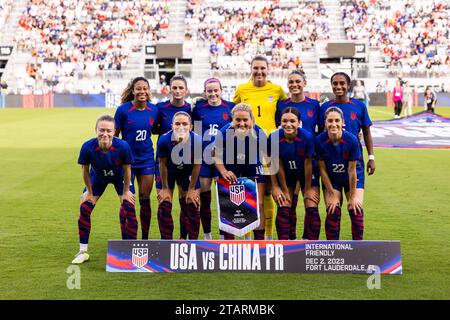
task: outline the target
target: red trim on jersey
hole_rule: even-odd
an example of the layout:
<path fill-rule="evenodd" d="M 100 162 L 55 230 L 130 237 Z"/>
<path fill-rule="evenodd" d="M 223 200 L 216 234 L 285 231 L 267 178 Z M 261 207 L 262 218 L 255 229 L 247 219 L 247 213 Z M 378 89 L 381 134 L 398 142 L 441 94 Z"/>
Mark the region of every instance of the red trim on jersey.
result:
<path fill-rule="evenodd" d="M 341 143 L 348 144 L 342 137 L 339 141 Z"/>
<path fill-rule="evenodd" d="M 94 151 L 98 151 L 102 149 L 100 148 L 102 147 L 98 146 L 94 149 Z"/>
<path fill-rule="evenodd" d="M 286 104 L 292 103 L 291 102 L 291 98 L 289 98 L 283 101 L 282 102 Z"/>
<path fill-rule="evenodd" d="M 304 101 L 310 104 L 312 104 L 312 101 L 309 99 L 311 98 L 309 98 L 305 96 L 305 97 Z"/>
<path fill-rule="evenodd" d="M 118 149 L 112 146 L 107 150 L 114 151 L 118 150 Z"/>
<path fill-rule="evenodd" d="M 133 104 L 132 107 L 127 111 L 130 112 L 136 109 L 136 108 Z"/>
<path fill-rule="evenodd" d="M 299 137 L 295 137 L 294 140 L 296 141 L 301 142 L 301 139 Z"/>
<path fill-rule="evenodd" d="M 353 100 L 352 102 L 352 99 L 348 99 L 350 100 L 348 101 L 350 104 L 357 105 L 357 102 L 356 104 Z"/>
<path fill-rule="evenodd" d="M 279 143 L 286 142 L 286 138 L 283 138 L 279 140 Z"/>
<path fill-rule="evenodd" d="M 171 101 L 169 101 L 164 105 L 162 106 L 165 108 L 166 108 L 170 106 L 171 105 Z"/>
<path fill-rule="evenodd" d="M 324 144 L 327 144 L 331 142 L 331 139 L 328 138 L 328 139 L 324 141 Z"/>

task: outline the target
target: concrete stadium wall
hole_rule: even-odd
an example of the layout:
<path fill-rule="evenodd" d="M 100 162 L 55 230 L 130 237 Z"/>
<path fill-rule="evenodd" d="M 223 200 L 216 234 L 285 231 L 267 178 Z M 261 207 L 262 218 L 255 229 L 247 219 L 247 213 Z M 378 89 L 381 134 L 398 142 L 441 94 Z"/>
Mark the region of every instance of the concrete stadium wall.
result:
<path fill-rule="evenodd" d="M 0 108 L 23 108 L 27 109 L 42 108 L 55 108 L 64 107 L 68 108 L 81 107 L 87 107 L 91 108 L 100 107 L 106 107 L 106 101 L 108 98 L 103 94 L 50 94 L 39 95 L 13 95 L 15 94 L 2 95 L 0 101 Z M 393 106 L 391 93 L 369 93 L 370 105 L 375 106 Z M 437 95 L 437 106 L 450 106 L 450 93 L 439 92 Z M 319 100 L 321 96 L 325 96 L 329 99 L 333 99 L 333 94 L 328 92 L 323 93 L 315 92 L 306 92 L 306 96 Z M 423 93 L 418 93 L 413 104 L 419 106 L 424 106 Z M 114 102 L 110 103 L 110 107 L 115 107 L 119 105 L 120 97 L 114 94 Z M 157 93 L 155 97 L 159 102 L 168 98 Z M 224 97 L 229 99 L 229 97 Z"/>

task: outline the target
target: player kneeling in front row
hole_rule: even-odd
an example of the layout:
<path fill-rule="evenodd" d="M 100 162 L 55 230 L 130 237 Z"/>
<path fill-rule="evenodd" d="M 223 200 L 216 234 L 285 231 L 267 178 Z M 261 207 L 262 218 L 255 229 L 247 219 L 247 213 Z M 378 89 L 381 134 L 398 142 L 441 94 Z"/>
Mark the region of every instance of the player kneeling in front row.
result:
<path fill-rule="evenodd" d="M 85 185 L 81 201 L 78 225 L 80 244 L 80 251 L 76 256 L 72 263 L 79 264 L 89 260 L 88 249 L 88 243 L 91 227 L 90 216 L 98 200 L 102 195 L 108 184 L 113 183 L 121 203 L 120 212 L 120 222 L 122 235 L 122 239 L 136 239 L 138 228 L 134 204 L 135 200 L 134 192 L 134 188 L 131 183 L 131 164 L 133 161 L 132 153 L 128 143 L 118 138 L 114 137 L 115 129 L 115 125 L 114 118 L 109 115 L 103 115 L 96 121 L 96 128 L 97 138 L 90 139 L 84 143 L 81 149 L 78 162 L 82 167 L 82 175 Z"/>
<path fill-rule="evenodd" d="M 215 165 L 221 176 L 230 183 L 236 182 L 238 177 L 256 178 L 259 197 L 260 226 L 253 231 L 255 240 L 264 240 L 265 232 L 264 198 L 265 184 L 265 178 L 262 164 L 264 155 L 260 152 L 262 149 L 261 144 L 267 142 L 267 137 L 262 129 L 255 124 L 255 120 L 250 105 L 243 103 L 238 103 L 232 110 L 232 122 L 224 126 L 217 135 L 214 142 L 214 159 Z M 234 239 L 233 235 L 224 233 L 225 239 Z"/>
<path fill-rule="evenodd" d="M 325 113 L 325 131 L 315 138 L 315 147 L 316 155 L 319 161 L 320 174 L 324 188 L 324 195 L 327 212 L 325 227 L 327 240 L 339 240 L 340 229 L 342 189 L 344 189 L 348 204 L 348 208 L 352 225 L 352 240 L 363 240 L 363 218 L 364 220 L 362 197 L 363 181 L 362 177 L 364 174 L 361 163 L 361 151 L 358 138 L 351 133 L 342 130 L 344 123 L 344 117 L 342 111 L 336 107 L 329 107 Z"/>
<path fill-rule="evenodd" d="M 275 157 L 278 157 L 279 169 L 277 173 L 271 176 L 272 182 L 272 194 L 274 199 L 278 206 L 276 221 L 276 228 L 279 240 L 296 240 L 296 223 L 297 219 L 295 210 L 291 210 L 291 201 L 293 198 L 297 183 L 299 182 L 305 200 L 305 229 L 304 238 L 314 240 L 318 239 L 320 231 L 320 219 L 314 223 L 308 222 L 308 212 L 316 209 L 318 217 L 317 205 L 319 201 L 319 184 L 318 177 L 313 176 L 312 158 L 314 154 L 314 138 L 312 134 L 304 129 L 300 128 L 301 121 L 299 111 L 293 107 L 289 107 L 284 109 L 281 115 L 281 128 L 270 135 L 268 140 L 268 147 L 272 146 L 272 140 L 276 138 L 279 146 L 278 155 L 270 150 L 272 164 L 276 161 Z"/>
<path fill-rule="evenodd" d="M 178 191 L 182 197 L 186 199 L 187 221 L 186 225 L 188 236 L 190 240 L 197 240 L 200 226 L 200 184 L 198 179 L 202 160 L 202 144 L 201 137 L 191 131 L 193 128 L 191 116 L 186 112 L 180 111 L 175 114 L 172 120 L 172 130 L 161 136 L 158 141 L 157 148 L 157 156 L 159 160 L 159 171 L 161 179 L 157 183 L 159 207 L 158 208 L 158 219 L 161 236 L 161 239 L 173 239 L 173 231 L 174 227 L 172 215 L 172 202 L 175 183 L 178 185 Z"/>

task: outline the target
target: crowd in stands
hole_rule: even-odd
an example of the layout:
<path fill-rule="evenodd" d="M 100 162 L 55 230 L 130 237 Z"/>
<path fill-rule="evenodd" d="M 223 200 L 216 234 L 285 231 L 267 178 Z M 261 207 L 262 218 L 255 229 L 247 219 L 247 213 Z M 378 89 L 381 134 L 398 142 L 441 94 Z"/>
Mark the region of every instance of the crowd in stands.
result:
<path fill-rule="evenodd" d="M 148 1 L 63 0 L 31 0 L 19 21 L 19 29 L 16 35 L 15 40 L 20 51 L 31 52 L 34 64 L 27 66 L 26 74 L 34 80 L 42 79 L 50 85 L 65 82 L 69 83 L 84 77 L 90 78 L 101 75 L 108 70 L 122 70 L 127 63 L 130 53 L 140 51 L 144 44 L 153 43 L 164 37 L 163 30 L 168 28 L 169 6 L 169 0 Z"/>
<path fill-rule="evenodd" d="M 3 34 L 3 29 L 5 25 L 5 23 L 11 12 L 12 6 L 12 0 L 1 0 L 0 3 L 0 39 L 2 38 Z"/>
<path fill-rule="evenodd" d="M 378 48 L 393 75 L 406 76 L 441 76 L 450 72 L 450 2 L 443 0 L 422 1 L 418 0 L 354 0 L 342 2 L 342 11 L 346 33 L 349 40 L 367 40 L 372 48 Z"/>
<path fill-rule="evenodd" d="M 269 57 L 271 70 L 277 71 L 301 68 L 301 52 L 306 48 L 312 47 L 317 40 L 329 40 L 329 30 L 328 17 L 324 6 L 320 1 L 308 2 L 300 1 L 293 7 L 281 7 L 278 1 L 265 2 L 251 1 L 242 2 L 225 1 L 222 6 L 211 6 L 198 0 L 189 0 L 186 12 L 186 40 L 192 39 L 209 44 L 212 69 L 225 71 L 248 70 L 249 63 L 252 57 L 257 54 L 263 54 Z"/>

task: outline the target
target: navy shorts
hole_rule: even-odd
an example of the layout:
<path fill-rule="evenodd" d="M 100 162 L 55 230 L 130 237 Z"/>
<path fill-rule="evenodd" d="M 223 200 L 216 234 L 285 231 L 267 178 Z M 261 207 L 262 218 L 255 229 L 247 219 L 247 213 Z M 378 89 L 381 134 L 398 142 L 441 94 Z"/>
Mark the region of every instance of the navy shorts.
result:
<path fill-rule="evenodd" d="M 234 165 L 232 166 L 225 166 L 227 170 L 232 171 L 236 176 L 237 177 L 246 177 L 251 179 L 255 178 L 257 183 L 265 183 L 266 179 L 265 175 L 259 173 L 262 171 L 262 165 L 256 166 L 258 165 Z"/>
<path fill-rule="evenodd" d="M 295 189 L 297 183 L 299 180 L 302 191 L 305 187 L 305 179 L 304 174 L 302 171 L 300 175 L 294 175 L 287 173 L 286 176 L 286 183 L 288 188 L 290 188 Z M 318 167 L 313 167 L 312 173 L 311 186 L 314 187 L 318 187 L 320 186 L 319 179 L 320 175 Z"/>
<path fill-rule="evenodd" d="M 334 176 L 330 175 L 330 179 L 334 189 L 335 189 L 341 192 L 343 188 L 345 193 L 350 192 L 349 179 L 348 175 L 343 175 L 343 177 Z M 357 179 L 356 186 L 357 189 L 364 189 L 365 179 L 364 165 L 364 161 L 362 160 L 358 160 L 356 166 Z M 325 185 L 324 188 L 325 190 Z"/>
<path fill-rule="evenodd" d="M 215 166 L 216 165 L 210 165 L 203 163 L 202 163 L 200 171 L 200 177 L 209 178 L 219 177 L 219 174 Z"/>
<path fill-rule="evenodd" d="M 174 172 L 168 172 L 168 185 L 169 189 L 174 189 L 175 185 L 175 183 L 180 187 L 181 187 L 183 191 L 188 191 L 190 182 L 191 180 L 191 176 L 189 175 L 184 175 Z M 157 175 L 156 180 L 156 188 L 158 189 L 162 189 L 162 184 L 161 177 Z M 200 189 L 200 183 L 198 178 L 195 185 L 195 189 Z"/>
<path fill-rule="evenodd" d="M 105 182 L 106 181 L 97 181 L 99 180 L 94 178 L 96 177 L 91 177 L 91 182 L 92 186 L 93 196 L 101 197 L 105 190 L 108 185 L 109 184 L 113 184 L 116 191 L 119 196 L 123 195 L 123 178 L 119 179 L 116 179 Z M 133 181 L 131 181 L 130 186 L 130 191 L 134 194 L 135 192 L 134 185 Z M 83 195 L 86 191 L 86 186 L 83 190 Z"/>
<path fill-rule="evenodd" d="M 155 166 L 154 164 L 151 166 L 142 167 L 138 168 L 134 168 L 132 167 L 131 169 L 133 177 L 137 176 L 148 175 L 154 175 L 155 173 Z"/>

